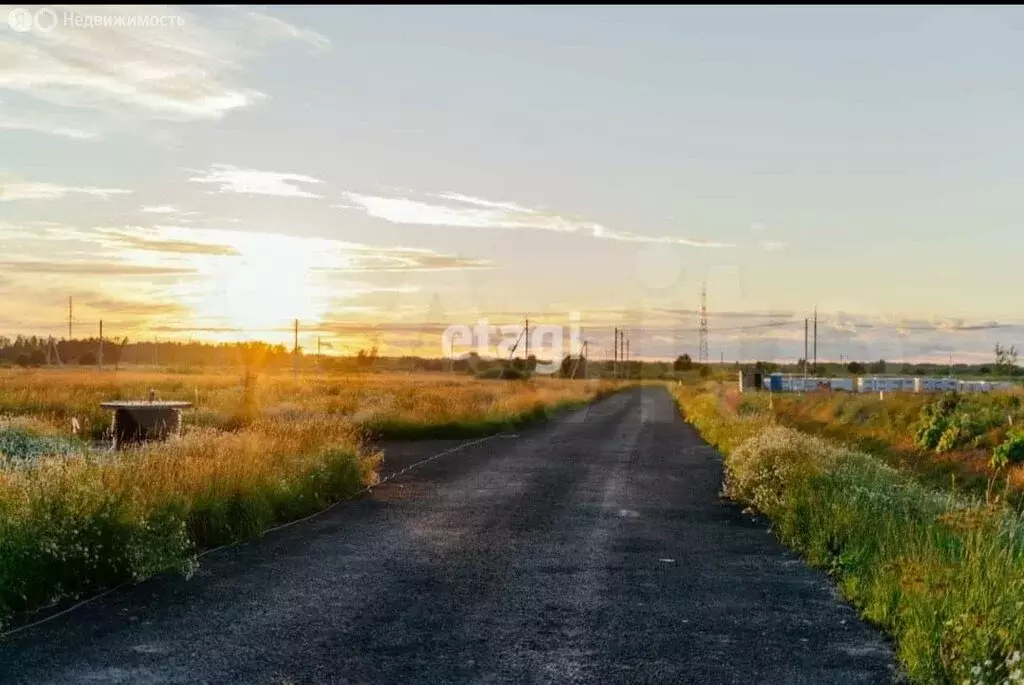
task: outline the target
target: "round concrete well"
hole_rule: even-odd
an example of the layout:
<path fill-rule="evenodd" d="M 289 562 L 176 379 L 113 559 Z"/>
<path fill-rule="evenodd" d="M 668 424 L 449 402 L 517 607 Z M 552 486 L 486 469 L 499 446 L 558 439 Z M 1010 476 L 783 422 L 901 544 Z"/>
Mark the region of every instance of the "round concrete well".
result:
<path fill-rule="evenodd" d="M 117 449 L 148 441 L 161 441 L 180 435 L 182 409 L 192 407 L 189 402 L 143 401 L 137 402 L 119 401 L 101 403 L 102 407 L 114 410 L 113 428 L 113 447 Z"/>

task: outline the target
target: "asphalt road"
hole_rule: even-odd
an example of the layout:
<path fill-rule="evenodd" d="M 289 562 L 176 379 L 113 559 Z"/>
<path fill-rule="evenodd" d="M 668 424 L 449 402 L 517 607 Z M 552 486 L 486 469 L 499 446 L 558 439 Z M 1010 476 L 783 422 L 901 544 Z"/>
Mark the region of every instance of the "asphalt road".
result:
<path fill-rule="evenodd" d="M 768 527 L 718 499 L 722 460 L 679 417 L 667 392 L 655 388 L 621 393 L 553 423 L 450 452 L 389 481 L 364 498 L 242 546 L 208 555 L 192 580 L 164 576 L 111 595 L 76 612 L 19 635 L 0 647 L 0 683 L 61 684 L 270 683 L 702 683 L 886 683 L 895 678 L 891 646 L 837 598 L 825 576 L 806 567 L 771 536 Z M 385 472 L 399 470 L 458 443 L 394 445 L 385 460 Z"/>

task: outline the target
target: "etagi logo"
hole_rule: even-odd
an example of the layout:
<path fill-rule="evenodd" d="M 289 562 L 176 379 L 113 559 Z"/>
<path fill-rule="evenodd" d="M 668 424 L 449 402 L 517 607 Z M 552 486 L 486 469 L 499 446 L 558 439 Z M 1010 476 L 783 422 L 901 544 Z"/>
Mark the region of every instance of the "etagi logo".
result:
<path fill-rule="evenodd" d="M 465 360 L 474 351 L 481 357 L 495 356 L 500 359 L 508 359 L 515 350 L 524 349 L 527 333 L 529 337 L 529 352 L 538 360 L 535 373 L 550 375 L 559 372 L 563 356 L 567 353 L 574 354 L 580 347 L 580 316 L 577 311 L 569 314 L 569 326 L 549 324 L 530 325 L 528 332 L 523 324 L 492 326 L 486 318 L 480 319 L 475 326 L 456 324 L 449 326 L 442 334 L 442 356 L 450 356 L 455 360 Z M 496 329 L 501 337 L 496 345 L 492 346 L 492 333 Z M 475 347 L 475 350 L 457 352 L 456 347 Z"/>

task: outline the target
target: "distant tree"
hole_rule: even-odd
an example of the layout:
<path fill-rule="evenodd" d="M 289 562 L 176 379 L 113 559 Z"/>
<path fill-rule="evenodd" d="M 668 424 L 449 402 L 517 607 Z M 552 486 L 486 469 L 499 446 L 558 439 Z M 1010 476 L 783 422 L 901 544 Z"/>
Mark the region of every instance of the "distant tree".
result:
<path fill-rule="evenodd" d="M 690 371 L 693 367 L 693 363 L 691 357 L 687 354 L 682 354 L 673 362 L 673 371 Z"/>
<path fill-rule="evenodd" d="M 21 353 L 16 356 L 15 362 L 18 366 L 25 367 L 29 366 L 30 362 L 28 353 Z"/>
<path fill-rule="evenodd" d="M 709 376 L 711 370 L 709 365 L 705 364 L 700 366 L 700 377 L 704 378 Z"/>
<path fill-rule="evenodd" d="M 89 351 L 82 354 L 78 359 L 78 364 L 85 366 L 92 366 L 97 364 L 97 357 L 93 352 Z"/>
<path fill-rule="evenodd" d="M 29 360 L 28 362 L 30 366 L 37 367 L 44 365 L 46 362 L 46 355 L 42 350 L 34 349 L 29 354 Z"/>
<path fill-rule="evenodd" d="M 986 365 L 982 365 L 979 370 L 980 373 L 984 375 L 988 375 L 990 374 L 992 370 L 990 366 Z"/>
<path fill-rule="evenodd" d="M 995 362 L 994 366 L 997 373 L 1001 375 L 1015 375 L 1017 372 L 1018 353 L 1014 346 L 1004 347 L 998 343 L 995 346 Z"/>
<path fill-rule="evenodd" d="M 886 361 L 881 359 L 876 362 L 871 363 L 868 370 L 872 373 L 885 373 L 887 366 Z"/>
<path fill-rule="evenodd" d="M 851 362 L 847 365 L 847 369 L 850 374 L 857 375 L 865 373 L 866 369 L 863 363 L 857 362 Z"/>
<path fill-rule="evenodd" d="M 368 352 L 362 349 L 360 349 L 357 355 L 357 365 L 362 368 L 372 367 L 376 361 L 378 356 L 378 347 L 374 347 Z"/>

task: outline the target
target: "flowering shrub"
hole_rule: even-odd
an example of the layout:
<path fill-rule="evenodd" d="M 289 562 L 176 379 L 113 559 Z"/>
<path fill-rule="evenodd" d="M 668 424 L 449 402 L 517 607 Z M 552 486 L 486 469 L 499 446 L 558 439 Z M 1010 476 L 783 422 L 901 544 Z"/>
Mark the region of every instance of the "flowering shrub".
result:
<path fill-rule="evenodd" d="M 866 618 L 888 630 L 895 640 L 898 656 L 911 679 L 919 683 L 1024 684 L 1021 652 L 1024 647 L 1024 517 L 1009 508 L 987 505 L 983 498 L 936 491 L 873 457 L 761 419 L 757 432 L 750 436 L 752 418 L 729 413 L 712 392 L 682 388 L 676 394 L 686 417 L 712 442 L 725 451 L 725 490 L 734 499 L 753 506 L 773 519 L 773 532 L 813 564 L 830 571 L 844 594 Z M 936 408 L 945 412 L 953 402 L 946 397 Z M 745 437 L 737 442 L 729 437 L 730 430 Z"/>
<path fill-rule="evenodd" d="M 1001 470 L 1005 468 L 1009 465 L 1024 463 L 1024 432 L 1018 431 L 1011 434 L 1006 441 L 999 445 L 993 450 L 992 463 L 992 467 L 996 470 Z"/>
<path fill-rule="evenodd" d="M 74 454 L 79 454 L 83 451 L 82 446 L 65 439 L 44 435 L 37 431 L 17 423 L 8 420 L 0 422 L 0 461 L 7 460 L 11 461 L 18 460 L 25 461 L 34 459 L 44 456 L 66 456 Z"/>

